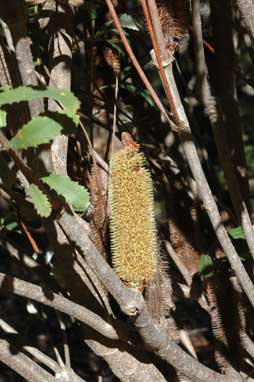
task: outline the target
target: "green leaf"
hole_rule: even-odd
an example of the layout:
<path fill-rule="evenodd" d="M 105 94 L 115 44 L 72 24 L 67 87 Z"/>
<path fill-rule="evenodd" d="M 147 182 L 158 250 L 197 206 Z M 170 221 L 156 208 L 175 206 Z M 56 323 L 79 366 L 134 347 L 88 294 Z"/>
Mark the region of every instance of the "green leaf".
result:
<path fill-rule="evenodd" d="M 213 266 L 213 262 L 212 258 L 208 255 L 202 255 L 199 262 L 199 271 L 204 277 L 208 277 L 212 275 Z"/>
<path fill-rule="evenodd" d="M 52 119 L 48 117 L 44 116 L 35 117 L 20 129 L 18 133 L 11 139 L 10 143 L 10 147 L 14 149 L 26 149 L 30 147 L 36 147 L 41 144 L 44 144 L 49 142 L 56 136 L 60 134 L 62 127 L 59 123 Z"/>
<path fill-rule="evenodd" d="M 124 52 L 122 48 L 121 50 L 121 48 L 118 43 L 117 44 L 114 40 L 110 39 L 112 40 L 106 40 L 112 47 L 118 51 L 118 53 L 122 55 L 123 56 L 124 56 Z"/>
<path fill-rule="evenodd" d="M 140 95 L 146 100 L 149 105 L 153 107 L 155 106 L 154 103 L 154 102 L 151 96 L 150 97 L 150 93 L 145 89 L 141 91 L 140 90 Z"/>
<path fill-rule="evenodd" d="M 237 227 L 232 229 L 228 232 L 231 237 L 235 239 L 245 239 L 242 227 L 240 226 Z M 254 231 L 253 232 L 254 234 Z"/>
<path fill-rule="evenodd" d="M 49 202 L 47 197 L 35 184 L 31 184 L 29 187 L 29 193 L 30 195 L 36 211 L 41 217 L 46 217 L 50 216 L 52 209 L 51 205 Z"/>
<path fill-rule="evenodd" d="M 6 127 L 6 122 L 7 124 L 6 119 L 7 115 L 6 111 L 2 110 L 0 110 L 0 129 Z"/>
<path fill-rule="evenodd" d="M 13 211 L 8 212 L 5 216 L 0 218 L 0 228 L 4 228 L 9 231 L 16 231 L 18 228 L 17 216 L 16 215 Z"/>
<path fill-rule="evenodd" d="M 4 91 L 0 93 L 0 106 L 8 104 L 11 104 L 23 101 L 31 101 L 38 98 L 48 98 L 53 99 L 61 103 L 65 109 L 72 113 L 76 113 L 80 105 L 78 99 L 70 91 L 57 88 L 53 87 L 48 87 L 44 89 L 37 88 L 33 87 L 18 87 L 14 89 L 4 88 Z"/>
<path fill-rule="evenodd" d="M 96 20 L 97 18 L 97 13 L 96 9 L 92 9 L 90 13 L 91 20 Z"/>
<path fill-rule="evenodd" d="M 121 25 L 124 28 L 132 30 L 139 31 L 140 27 L 136 21 L 135 23 L 135 21 L 131 15 L 124 13 L 119 18 Z"/>
<path fill-rule="evenodd" d="M 89 195 L 87 191 L 84 187 L 73 181 L 69 177 L 59 174 L 53 173 L 46 177 L 43 177 L 42 180 L 45 183 L 52 189 L 60 195 L 64 197 L 68 204 L 70 204 L 75 209 L 80 211 L 84 211 L 87 209 L 89 200 Z"/>

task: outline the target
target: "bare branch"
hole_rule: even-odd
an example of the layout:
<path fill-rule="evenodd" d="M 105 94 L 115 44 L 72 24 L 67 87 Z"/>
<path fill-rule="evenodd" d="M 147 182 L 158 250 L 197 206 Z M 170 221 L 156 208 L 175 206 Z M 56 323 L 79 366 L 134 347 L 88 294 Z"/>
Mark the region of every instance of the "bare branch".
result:
<path fill-rule="evenodd" d="M 242 20 L 243 24 L 249 33 L 250 33 L 252 40 L 254 40 L 254 4 L 253 0 L 236 0 L 236 3 L 241 15 Z"/>
<path fill-rule="evenodd" d="M 41 363 L 43 364 L 53 371 L 56 371 L 58 367 L 58 364 L 52 359 L 37 349 L 31 346 L 26 345 L 22 347 L 25 350 Z M 12 327 L 8 324 L 2 319 L 0 319 L 0 328 L 6 333 L 18 334 L 18 332 Z"/>
<path fill-rule="evenodd" d="M 231 68 L 234 63 L 234 50 L 232 28 L 231 1 L 227 0 L 223 0 L 222 10 L 218 10 L 216 6 L 212 6 L 212 16 L 216 48 L 216 58 L 215 62 L 216 78 L 214 90 L 218 98 L 219 108 L 211 94 L 210 87 L 208 81 L 203 46 L 198 46 L 198 39 L 202 38 L 202 32 L 200 16 L 199 2 L 193 2 L 193 30 L 195 46 L 199 53 L 197 57 L 197 68 L 200 64 L 205 76 L 203 84 L 206 89 L 208 99 L 203 100 L 204 106 L 212 127 L 219 156 L 224 172 L 229 192 L 239 223 L 241 223 L 248 246 L 251 254 L 254 260 L 254 240 L 252 224 L 248 211 L 250 208 L 248 178 L 242 136 L 241 126 L 236 97 L 236 93 L 235 76 Z"/>
<path fill-rule="evenodd" d="M 65 210 L 58 219 L 58 222 L 67 236 L 69 240 L 79 247 L 84 255 L 87 262 L 97 275 L 107 289 L 119 304 L 124 313 L 130 316 L 134 316 L 143 309 L 144 301 L 140 293 L 125 286 L 117 276 L 105 260 L 98 252 L 95 246 L 83 231 L 82 227 L 74 215 L 70 215 Z"/>
<path fill-rule="evenodd" d="M 192 278 L 190 273 L 181 260 L 177 255 L 175 251 L 170 242 L 166 241 L 165 244 L 167 251 L 170 256 L 176 265 L 178 269 L 182 275 L 186 282 L 189 287 L 192 283 Z"/>
<path fill-rule="evenodd" d="M 4 28 L 5 34 L 8 44 L 16 54 L 16 60 L 22 84 L 26 86 L 30 85 L 34 86 L 38 85 L 37 78 L 36 78 L 31 50 L 31 43 L 29 38 L 27 35 L 26 23 L 25 4 L 19 0 L 11 0 L 0 8 L 0 15 L 2 19 L 2 25 Z M 29 106 L 31 117 L 40 114 L 43 110 L 43 102 L 40 98 L 39 99 L 29 102 Z"/>
<path fill-rule="evenodd" d="M 246 205 L 241 194 L 238 181 L 235 174 L 235 170 L 232 162 L 230 159 L 230 151 L 228 146 L 227 139 L 223 132 L 223 129 L 219 126 L 217 118 L 216 106 L 213 99 L 207 77 L 207 70 L 204 53 L 202 31 L 200 11 L 200 0 L 192 0 L 192 9 L 193 31 L 195 50 L 197 73 L 200 88 L 201 98 L 213 129 L 214 136 L 220 157 L 225 173 L 228 186 L 232 201 L 236 212 L 241 221 L 245 237 L 251 253 L 254 260 L 254 240 L 252 224 Z"/>
<path fill-rule="evenodd" d="M 72 31 L 73 13 L 70 7 L 61 5 L 56 2 L 50 2 L 45 4 L 44 9 L 46 10 L 50 10 L 49 29 L 50 34 L 49 39 L 50 43 L 49 46 L 49 50 L 51 65 L 50 78 L 49 85 L 62 89 L 66 89 L 70 90 L 71 86 L 71 75 L 72 53 Z M 67 161 L 68 141 L 68 137 L 64 135 L 58 135 L 53 141 L 51 147 L 52 161 L 55 172 L 67 175 Z M 62 108 L 53 100 L 49 99 L 49 111 L 58 111 Z"/>
<path fill-rule="evenodd" d="M 41 287 L 35 285 L 4 274 L 0 272 L 0 290 L 4 292 L 12 292 L 20 296 L 32 299 L 50 307 L 72 316 L 89 326 L 104 336 L 111 339 L 118 339 L 119 337 L 114 328 L 100 317 L 86 308 L 79 305 L 71 301 L 64 297 L 58 295 L 49 291 L 43 291 Z"/>
<path fill-rule="evenodd" d="M 234 382 L 232 378 L 229 379 L 210 369 L 200 363 L 194 358 L 193 358 L 179 347 L 166 333 L 166 332 L 154 324 L 146 307 L 145 306 L 141 314 L 136 320 L 135 324 L 144 341 L 152 347 L 157 355 L 173 366 L 183 374 L 196 382 Z"/>
<path fill-rule="evenodd" d="M 168 84 L 171 90 L 176 110 L 180 120 L 183 121 L 185 128 L 179 130 L 179 137 L 181 140 L 184 151 L 194 178 L 196 182 L 200 199 L 201 199 L 207 212 L 215 232 L 222 247 L 230 263 L 232 268 L 235 272 L 242 287 L 254 308 L 254 286 L 239 257 L 221 221 L 220 215 L 202 168 L 195 144 L 194 144 L 188 120 L 183 106 L 178 91 L 174 78 L 172 67 L 170 63 L 165 69 Z M 156 23 L 160 23 L 158 19 Z"/>
<path fill-rule="evenodd" d="M 159 370 L 147 359 L 145 355 L 142 357 L 133 355 L 131 349 L 124 350 L 123 348 L 112 348 L 94 340 L 86 340 L 89 346 L 95 353 L 103 358 L 109 365 L 113 373 L 123 382 L 142 382 L 146 381 L 157 382 L 166 382 L 166 380 Z"/>
<path fill-rule="evenodd" d="M 39 381 L 41 380 L 47 382 L 56 381 L 56 379 L 38 365 L 24 354 L 20 352 L 17 354 L 20 359 L 21 363 L 26 360 L 26 364 L 24 368 L 17 366 L 15 360 L 9 349 L 9 344 L 4 340 L 0 340 L 0 350 L 4 349 L 4 352 L 8 347 L 9 353 L 9 360 L 7 352 L 5 356 L 6 358 L 6 362 L 1 358 L 2 354 L 0 356 L 0 360 L 18 373 L 24 377 L 29 381 L 33 382 L 34 380 L 29 378 L 34 378 L 32 374 L 29 376 L 26 366 L 32 369 L 36 369 L 35 373 L 35 381 Z M 66 380 L 74 382 L 86 382 L 83 378 L 79 377 L 72 369 L 67 367 L 63 368 L 59 367 L 57 363 L 46 355 L 37 349 L 31 346 L 23 346 L 24 350 L 30 354 L 39 362 L 45 365 L 50 369 L 58 376 L 62 375 Z M 13 328 L 0 318 L 0 327 L 7 333 L 17 333 Z M 43 378 L 47 377 L 47 379 L 39 379 Z"/>
<path fill-rule="evenodd" d="M 74 268 L 88 287 L 90 289 L 89 285 L 84 278 L 84 276 L 79 268 L 82 267 L 87 271 L 87 262 L 90 267 L 92 272 L 94 272 L 104 285 L 109 285 L 114 293 L 115 289 L 119 297 L 119 288 L 124 287 L 127 291 L 127 298 L 132 298 L 132 291 L 127 289 L 117 277 L 101 255 L 98 252 L 88 237 L 88 233 L 84 226 L 84 221 L 77 216 L 69 215 L 65 212 L 66 216 L 62 216 L 58 219 L 58 223 L 62 228 L 66 236 L 66 243 L 70 244 L 70 240 L 74 246 L 79 247 L 79 252 L 82 252 L 77 254 L 77 265 L 74 261 Z M 87 329 L 84 333 L 85 342 L 95 353 L 103 358 L 109 365 L 114 374 L 123 382 L 142 382 L 145 380 L 160 382 L 165 382 L 164 378 L 154 364 L 148 362 L 144 354 L 144 360 L 134 354 L 134 349 L 126 349 L 126 345 L 122 345 L 118 343 L 108 344 L 99 342 L 94 339 L 86 338 Z M 69 285 L 70 290 L 73 296 L 79 297 L 80 290 L 76 290 L 76 288 Z M 92 262 L 87 249 L 87 245 L 91 245 L 89 251 L 95 251 Z M 86 251 L 81 251 L 83 244 Z M 121 302 L 124 301 L 125 295 L 123 294 Z M 97 258 L 99 263 L 94 265 Z M 106 306 L 108 312 L 110 307 Z M 101 278 L 100 270 L 103 275 Z M 84 256 L 83 260 L 80 256 Z M 128 303 L 128 299 L 124 306 Z M 94 282 L 94 277 L 91 278 Z M 113 285 L 111 283 L 113 278 Z M 101 257 L 103 261 L 101 263 Z M 108 277 L 106 281 L 104 279 Z"/>
<path fill-rule="evenodd" d="M 184 374 L 197 382 L 206 380 L 208 382 L 234 382 L 228 380 L 219 374 L 207 368 L 191 357 L 170 339 L 166 332 L 155 325 L 144 303 L 142 296 L 139 292 L 127 288 L 115 274 L 105 260 L 99 253 L 91 241 L 82 231 L 82 227 L 75 218 L 75 215 L 70 215 L 64 212 L 58 221 L 65 232 L 73 243 L 81 249 L 88 263 L 94 270 L 102 282 L 116 300 L 123 312 L 134 318 L 135 324 L 143 339 L 158 355 Z"/>
<path fill-rule="evenodd" d="M 193 141 L 187 118 L 185 114 L 177 88 L 174 80 L 172 66 L 167 69 L 167 77 L 170 82 L 176 105 L 184 120 L 186 121 L 186 131 L 179 134 L 190 167 L 197 185 L 200 199 L 202 200 L 205 209 L 209 217 L 215 232 L 222 247 L 243 289 L 248 297 L 253 307 L 254 305 L 254 286 L 239 257 L 230 239 L 226 230 L 221 221 L 221 218 L 216 204 L 213 197 L 212 193 L 205 176 L 198 155 L 197 150 Z"/>
<path fill-rule="evenodd" d="M 55 382 L 55 378 L 50 374 L 38 365 L 28 357 L 21 352 L 14 354 L 11 353 L 9 344 L 7 341 L 0 339 L 0 361 L 2 362 L 20 375 L 28 381 L 31 382 Z"/>
<path fill-rule="evenodd" d="M 144 15 L 146 19 L 148 28 L 153 46 L 156 59 L 159 69 L 160 74 L 162 81 L 166 86 L 164 87 L 167 98 L 168 99 L 174 122 L 176 126 L 171 126 L 173 131 L 177 131 L 181 126 L 181 122 L 178 115 L 173 101 L 171 92 L 170 88 L 167 84 L 164 68 L 163 69 L 164 62 L 169 63 L 173 61 L 173 54 L 170 55 L 168 50 L 166 48 L 164 39 L 160 25 L 159 20 L 159 16 L 155 0 L 149 0 L 147 5 L 146 0 L 141 0 L 141 4 L 143 9 Z M 156 42 L 156 36 L 157 34 L 157 38 L 158 44 Z M 154 15 L 151 19 L 150 15 Z M 155 34 L 154 28 L 156 31 L 156 35 Z"/>

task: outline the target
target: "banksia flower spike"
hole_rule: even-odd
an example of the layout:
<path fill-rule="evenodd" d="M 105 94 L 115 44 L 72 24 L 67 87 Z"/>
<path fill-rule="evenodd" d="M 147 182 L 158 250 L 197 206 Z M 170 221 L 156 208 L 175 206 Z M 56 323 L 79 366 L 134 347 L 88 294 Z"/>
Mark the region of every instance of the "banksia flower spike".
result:
<path fill-rule="evenodd" d="M 112 156 L 110 168 L 111 170 L 109 188 L 110 224 L 112 251 L 112 260 L 115 271 L 124 282 L 128 285 L 142 290 L 148 281 L 152 279 L 156 273 L 158 265 L 158 260 L 156 230 L 154 212 L 152 183 L 149 171 L 144 168 L 145 157 L 138 150 L 138 144 L 129 140 L 125 148 Z"/>

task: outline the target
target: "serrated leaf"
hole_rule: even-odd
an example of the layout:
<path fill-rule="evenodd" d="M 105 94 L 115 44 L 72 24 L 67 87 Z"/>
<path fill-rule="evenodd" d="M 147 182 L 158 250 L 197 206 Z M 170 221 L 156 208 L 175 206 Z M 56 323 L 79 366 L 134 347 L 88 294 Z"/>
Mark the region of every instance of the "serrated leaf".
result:
<path fill-rule="evenodd" d="M 228 232 L 231 237 L 235 239 L 243 239 L 245 238 L 242 227 L 240 226 L 237 227 L 232 229 Z M 254 231 L 253 232 L 254 234 Z"/>
<path fill-rule="evenodd" d="M 30 184 L 29 189 L 29 193 L 30 195 L 36 211 L 41 217 L 46 217 L 50 216 L 52 209 L 52 207 L 48 200 L 47 196 L 34 184 Z"/>
<path fill-rule="evenodd" d="M 10 143 L 10 147 L 14 149 L 26 149 L 32 147 L 36 147 L 41 144 L 45 144 L 48 143 L 58 135 L 59 135 L 63 127 L 59 123 L 52 119 L 46 116 L 38 116 L 35 117 L 20 129 L 16 135 L 11 139 Z"/>
<path fill-rule="evenodd" d="M 8 104 L 11 104 L 24 101 L 31 101 L 38 98 L 48 98 L 53 99 L 60 102 L 63 106 L 65 108 L 70 112 L 75 113 L 78 109 L 80 104 L 78 99 L 74 96 L 72 92 L 54 87 L 48 87 L 44 89 L 33 87 L 18 87 L 14 89 L 3 88 L 4 91 L 0 93 L 0 106 Z"/>
<path fill-rule="evenodd" d="M 203 276 L 208 277 L 212 275 L 213 266 L 213 262 L 212 258 L 208 255 L 202 255 L 199 261 L 199 271 Z"/>
<path fill-rule="evenodd" d="M 87 191 L 84 187 L 73 181 L 69 177 L 59 174 L 53 173 L 46 177 L 43 177 L 42 180 L 45 183 L 52 189 L 60 195 L 64 197 L 68 204 L 74 207 L 73 208 L 77 210 L 84 211 L 87 209 L 89 200 L 89 195 Z"/>
<path fill-rule="evenodd" d="M 6 119 L 7 115 L 6 111 L 2 110 L 0 110 L 0 129 L 6 127 L 6 122 L 7 124 Z"/>

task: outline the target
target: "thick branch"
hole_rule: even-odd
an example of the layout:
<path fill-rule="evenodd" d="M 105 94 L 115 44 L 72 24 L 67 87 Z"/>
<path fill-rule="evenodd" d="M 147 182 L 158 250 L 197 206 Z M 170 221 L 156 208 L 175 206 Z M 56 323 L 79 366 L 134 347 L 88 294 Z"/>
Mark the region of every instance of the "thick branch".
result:
<path fill-rule="evenodd" d="M 146 307 L 142 310 L 142 314 L 137 319 L 135 325 L 138 329 L 144 341 L 150 345 L 155 349 L 155 353 L 161 358 L 165 360 L 186 376 L 197 382 L 236 382 L 238 380 L 229 379 L 203 365 L 184 351 L 160 328 L 153 323 Z"/>
<path fill-rule="evenodd" d="M 72 31 L 73 13 L 70 7 L 61 5 L 56 2 L 50 2 L 45 5 L 44 10 L 50 10 L 49 31 L 50 32 L 49 39 L 50 43 L 49 50 L 51 65 L 50 79 L 49 86 L 53 86 L 62 89 L 71 89 L 71 75 L 72 53 Z M 53 141 L 51 147 L 52 161 L 55 172 L 67 175 L 67 161 L 68 141 L 68 137 L 64 135 L 58 135 Z M 49 100 L 49 111 L 58 111 L 62 108 L 53 100 Z"/>
<path fill-rule="evenodd" d="M 102 357 L 109 365 L 114 374 L 123 382 L 141 382 L 145 380 L 150 381 L 165 382 L 165 379 L 155 365 L 148 362 L 144 354 L 144 360 L 137 356 L 133 349 L 127 349 L 124 343 L 123 348 L 119 342 L 107 345 L 104 341 L 98 341 L 94 338 L 86 338 L 87 330 L 84 330 L 85 343 L 98 355 Z M 116 276 L 112 270 L 102 257 L 97 251 L 91 242 L 90 250 L 95 252 L 92 263 L 87 250 L 81 251 L 83 244 L 86 249 L 89 242 L 88 233 L 84 228 L 84 221 L 77 216 L 68 215 L 63 221 L 62 217 L 58 222 L 62 229 L 65 233 L 66 237 L 65 245 L 71 245 L 70 241 L 78 247 L 80 252 L 77 256 L 77 262 L 81 264 L 82 263 L 80 258 L 83 256 L 83 262 L 88 263 L 92 271 L 94 272 L 104 285 L 110 285 L 114 293 L 114 286 L 116 285 L 115 289 L 119 297 L 119 293 L 118 291 L 121 286 L 127 290 L 127 299 L 132 295 L 132 291 L 127 289 L 117 277 L 117 280 L 114 285 L 114 278 L 116 278 Z M 71 295 L 75 298 L 79 298 L 80 290 L 75 287 L 75 285 L 68 285 Z M 99 262 L 99 265 L 94 265 L 96 255 Z M 80 273 L 74 262 L 74 268 L 80 275 Z M 98 270 L 101 270 L 103 276 L 102 278 Z M 122 301 L 124 301 L 126 295 L 123 295 Z M 105 272 L 105 267 L 110 270 L 106 271 Z M 124 306 L 129 303 L 127 301 Z M 105 274 L 107 278 L 105 281 Z M 111 283 L 113 279 L 113 286 Z"/>
<path fill-rule="evenodd" d="M 142 382 L 146 381 L 157 382 L 166 382 L 166 380 L 159 370 L 144 356 L 144 359 L 140 357 L 136 357 L 132 353 L 132 351 L 121 349 L 108 347 L 101 343 L 94 340 L 86 341 L 91 349 L 98 355 L 102 357 L 109 365 L 113 373 L 118 377 L 120 381 L 125 382 Z"/>
<path fill-rule="evenodd" d="M 197 185 L 199 196 L 203 203 L 219 241 L 242 287 L 254 308 L 254 286 L 243 265 L 221 221 L 220 214 L 203 171 L 196 147 L 193 140 L 188 120 L 183 107 L 173 75 L 172 64 L 165 67 L 165 72 L 167 77 L 167 81 L 172 93 L 176 110 L 180 120 L 184 122 L 185 129 L 180 129 L 179 134 L 187 160 Z"/>
<path fill-rule="evenodd" d="M 193 141 L 187 118 L 174 80 L 172 67 L 168 67 L 167 74 L 175 99 L 178 110 L 186 124 L 186 131 L 179 134 L 186 156 L 194 178 L 197 184 L 199 195 L 207 212 L 215 232 L 222 247 L 241 285 L 253 307 L 254 307 L 254 286 L 239 257 L 228 235 L 226 230 L 221 221 L 220 214 L 205 176 L 198 155 L 197 150 Z"/>
<path fill-rule="evenodd" d="M 59 223 L 71 241 L 82 250 L 88 263 L 94 270 L 102 282 L 117 301 L 121 308 L 127 315 L 136 317 L 135 323 L 144 341 L 150 345 L 158 355 L 187 376 L 198 382 L 206 380 L 211 381 L 225 382 L 227 379 L 204 366 L 190 356 L 171 340 L 165 332 L 155 325 L 145 305 L 141 294 L 124 286 L 107 263 L 104 258 L 100 255 L 95 247 L 88 237 L 83 233 L 82 227 L 78 222 L 74 215 L 69 215 L 65 212 L 59 219 Z M 183 359 L 183 364 L 179 361 Z"/>
<path fill-rule="evenodd" d="M 119 304 L 123 312 L 128 315 L 133 316 L 142 310 L 144 303 L 143 299 L 140 293 L 128 288 L 124 285 L 99 253 L 91 241 L 82 228 L 75 215 L 70 215 L 66 211 L 59 217 L 58 222 L 67 236 L 69 240 L 79 247 L 84 255 L 87 262 L 97 275 L 107 289 Z"/>

